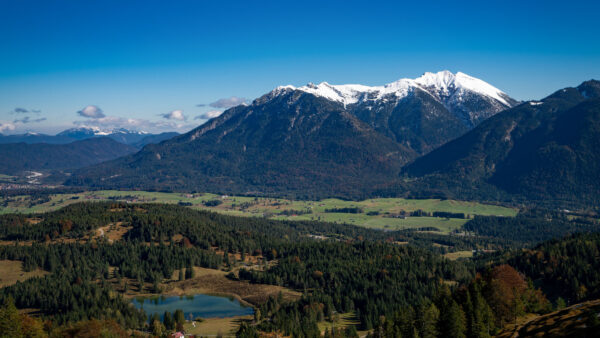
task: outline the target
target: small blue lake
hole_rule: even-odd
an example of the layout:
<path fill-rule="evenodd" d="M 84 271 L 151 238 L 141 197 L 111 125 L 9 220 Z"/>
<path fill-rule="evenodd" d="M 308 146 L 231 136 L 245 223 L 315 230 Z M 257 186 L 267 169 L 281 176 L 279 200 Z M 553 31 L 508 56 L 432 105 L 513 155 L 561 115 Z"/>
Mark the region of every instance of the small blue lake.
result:
<path fill-rule="evenodd" d="M 254 313 L 253 308 L 242 305 L 237 299 L 225 297 L 198 294 L 191 296 L 162 296 L 150 298 L 133 298 L 132 303 L 136 308 L 144 310 L 148 316 L 155 314 L 159 314 L 162 321 L 165 311 L 173 313 L 178 309 L 183 311 L 186 319 L 201 317 L 201 318 L 230 317 L 246 315 L 250 315 Z"/>

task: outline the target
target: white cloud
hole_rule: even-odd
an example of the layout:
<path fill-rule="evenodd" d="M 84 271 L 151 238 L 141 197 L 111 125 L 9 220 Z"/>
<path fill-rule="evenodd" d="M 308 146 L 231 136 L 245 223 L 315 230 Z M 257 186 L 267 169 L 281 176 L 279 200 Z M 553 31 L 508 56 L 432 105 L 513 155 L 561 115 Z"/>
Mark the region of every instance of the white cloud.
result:
<path fill-rule="evenodd" d="M 209 119 L 220 116 L 223 112 L 224 111 L 217 110 L 213 110 L 201 114 L 195 117 L 194 120 L 201 119 Z"/>
<path fill-rule="evenodd" d="M 15 130 L 16 127 L 15 124 L 8 122 L 6 123 L 0 123 L 0 132 L 11 131 Z"/>
<path fill-rule="evenodd" d="M 184 115 L 182 110 L 174 110 L 170 112 L 165 114 L 163 114 L 159 115 L 166 119 L 173 120 L 184 121 L 186 120 L 186 116 Z"/>
<path fill-rule="evenodd" d="M 237 106 L 243 104 L 247 104 L 248 100 L 246 98 L 242 98 L 233 96 L 229 98 L 223 98 L 209 104 L 211 107 L 216 108 L 229 108 L 235 106 Z"/>
<path fill-rule="evenodd" d="M 94 105 L 89 105 L 84 108 L 78 111 L 77 114 L 84 117 L 94 119 L 98 119 L 106 117 L 102 110 L 98 107 Z"/>
<path fill-rule="evenodd" d="M 166 131 L 171 131 L 186 132 L 198 126 L 198 124 L 193 124 L 185 123 L 185 121 L 172 120 L 166 121 L 165 120 L 159 121 L 152 121 L 144 119 L 126 118 L 111 116 L 107 116 L 102 118 L 82 120 L 73 122 L 76 126 L 83 127 L 96 127 L 102 130 L 111 130 L 121 128 L 136 131 L 143 131 L 151 133 L 158 133 Z"/>

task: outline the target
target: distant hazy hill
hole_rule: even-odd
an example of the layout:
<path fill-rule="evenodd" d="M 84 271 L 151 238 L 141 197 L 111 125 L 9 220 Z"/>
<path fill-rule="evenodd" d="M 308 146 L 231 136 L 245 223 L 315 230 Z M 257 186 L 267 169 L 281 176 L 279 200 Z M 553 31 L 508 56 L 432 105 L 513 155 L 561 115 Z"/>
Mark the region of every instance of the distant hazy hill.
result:
<path fill-rule="evenodd" d="M 96 137 L 66 144 L 46 144 L 42 143 L 32 144 L 20 143 L 4 144 L 0 144 L 0 173 L 7 174 L 18 174 L 26 170 L 46 170 L 79 168 L 109 160 L 135 152 L 137 148 L 120 143 L 112 139 L 105 137 Z"/>
<path fill-rule="evenodd" d="M 545 201 L 586 201 L 590 203 L 600 200 L 600 108 L 600 81 L 586 81 L 576 88 L 564 88 L 540 101 L 530 101 L 503 112 L 487 120 L 465 135 L 418 159 L 403 170 L 408 175 L 422 178 L 415 184 L 448 191 L 455 196 L 476 195 L 494 199 L 494 189 L 524 198 Z"/>
<path fill-rule="evenodd" d="M 19 143 L 21 142 L 29 144 L 39 143 L 56 144 L 64 144 L 86 139 L 97 137 L 107 137 L 124 144 L 132 145 L 141 149 L 145 144 L 157 143 L 180 134 L 173 132 L 167 132 L 159 134 L 151 134 L 143 132 L 133 131 L 121 128 L 112 130 L 102 130 L 98 128 L 82 127 L 64 130 L 56 135 L 49 135 L 37 133 L 30 133 L 14 135 L 0 135 L 0 144 L 13 143 Z"/>

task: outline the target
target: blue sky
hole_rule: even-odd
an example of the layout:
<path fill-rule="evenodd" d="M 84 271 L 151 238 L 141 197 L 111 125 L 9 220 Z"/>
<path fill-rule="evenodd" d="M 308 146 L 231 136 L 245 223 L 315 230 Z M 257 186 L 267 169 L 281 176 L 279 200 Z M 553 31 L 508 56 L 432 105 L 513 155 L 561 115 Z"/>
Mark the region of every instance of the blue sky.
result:
<path fill-rule="evenodd" d="M 184 131 L 204 122 L 199 116 L 226 107 L 227 99 L 212 107 L 208 104 L 230 97 L 253 99 L 282 84 L 304 85 L 309 82 L 384 84 L 406 77 L 415 78 L 427 71 L 461 71 L 488 82 L 518 99 L 538 99 L 562 87 L 577 85 L 587 79 L 600 78 L 600 29 L 597 21 L 600 5 L 597 1 L 416 1 L 334 1 L 238 1 L 56 1 L 2 0 L 0 5 L 0 132 L 7 134 L 30 130 L 51 133 L 79 124 L 96 124 L 104 127 L 121 126 L 155 131 L 174 130 Z M 85 117 L 77 113 L 91 104 L 102 118 Z M 29 112 L 16 113 L 16 107 Z"/>

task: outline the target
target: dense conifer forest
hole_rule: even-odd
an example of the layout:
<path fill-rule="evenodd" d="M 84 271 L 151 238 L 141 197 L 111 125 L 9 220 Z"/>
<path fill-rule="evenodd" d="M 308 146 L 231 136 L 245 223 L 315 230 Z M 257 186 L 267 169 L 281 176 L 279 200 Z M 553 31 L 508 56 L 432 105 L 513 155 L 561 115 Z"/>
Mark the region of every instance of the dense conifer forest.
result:
<path fill-rule="evenodd" d="M 378 337 L 416 336 L 423 337 L 488 337 L 499 331 L 505 324 L 526 313 L 545 313 L 559 306 L 598 297 L 600 279 L 597 263 L 600 235 L 591 233 L 574 235 L 536 245 L 540 241 L 570 233 L 597 230 L 597 223 L 576 218 L 570 219 L 559 213 L 529 211 L 515 218 L 476 217 L 465 226 L 464 233 L 444 235 L 423 231 L 386 232 L 347 225 L 318 222 L 295 222 L 226 216 L 176 205 L 95 202 L 73 204 L 57 211 L 34 215 L 12 214 L 0 216 L 0 260 L 20 261 L 24 271 L 43 270 L 49 273 L 0 289 L 0 300 L 6 309 L 37 309 L 35 316 L 21 315 L 23 324 L 45 322 L 45 334 L 67 329 L 76 330 L 78 322 L 150 333 L 165 325 L 132 307 L 122 293 L 129 288 L 160 294 L 162 283 L 179 270 L 180 279 L 190 278 L 191 266 L 229 270 L 236 265 L 239 269 L 227 278 L 251 283 L 278 285 L 302 293 L 297 301 L 275 296 L 255 306 L 255 319 L 240 326 L 239 336 L 253 336 L 259 332 L 278 332 L 297 337 L 312 337 L 322 334 L 317 324 L 340 313 L 354 313 L 358 326 L 335 331 L 335 336 L 356 336 L 356 328 Z M 472 260 L 451 261 L 441 255 L 450 251 L 471 249 L 496 252 L 478 255 Z M 99 235 L 99 228 L 117 224 L 127 229 L 120 239 L 113 241 Z M 249 256 L 262 258 L 261 269 L 246 267 L 241 260 Z M 124 280 L 121 284 L 110 283 L 109 279 Z M 520 236 L 509 233 L 520 228 Z M 166 327 L 177 328 L 170 321 Z"/>

